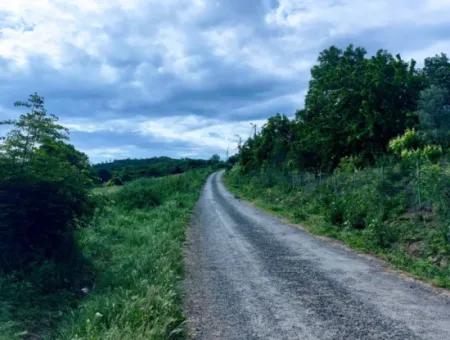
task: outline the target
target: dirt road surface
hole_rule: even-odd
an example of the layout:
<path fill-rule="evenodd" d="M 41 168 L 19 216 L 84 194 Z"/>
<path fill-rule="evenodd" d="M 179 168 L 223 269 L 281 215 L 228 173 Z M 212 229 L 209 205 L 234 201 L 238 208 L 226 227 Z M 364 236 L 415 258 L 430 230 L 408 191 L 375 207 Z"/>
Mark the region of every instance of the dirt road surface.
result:
<path fill-rule="evenodd" d="M 225 189 L 221 179 L 222 173 L 215 173 L 208 180 L 197 206 L 189 233 L 186 252 L 185 311 L 188 317 L 188 327 L 191 336 L 196 339 L 431 339 L 450 340 L 450 297 L 447 293 L 388 270 L 382 262 L 371 257 L 357 254 L 336 243 L 316 238 L 297 227 L 288 224 L 236 198 Z"/>

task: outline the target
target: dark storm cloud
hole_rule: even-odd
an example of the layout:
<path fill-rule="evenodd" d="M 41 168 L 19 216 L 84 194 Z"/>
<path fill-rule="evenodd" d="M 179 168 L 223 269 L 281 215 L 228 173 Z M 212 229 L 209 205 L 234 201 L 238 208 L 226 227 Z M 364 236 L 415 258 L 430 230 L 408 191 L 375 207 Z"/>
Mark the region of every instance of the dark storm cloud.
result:
<path fill-rule="evenodd" d="M 217 1 L 195 0 L 168 0 L 164 1 L 118 0 L 102 3 L 85 0 L 73 1 L 51 1 L 43 3 L 19 0 L 2 3 L 0 13 L 0 119 L 17 113 L 10 104 L 36 91 L 45 96 L 50 110 L 60 116 L 63 123 L 73 129 L 72 142 L 88 153 L 94 161 L 118 157 L 142 157 L 162 154 L 205 157 L 214 152 L 224 153 L 239 133 L 245 137 L 251 130 L 250 121 L 261 125 L 268 116 L 277 112 L 291 115 L 302 106 L 310 70 L 320 50 L 333 44 L 343 48 L 350 43 L 365 47 L 370 54 L 381 48 L 420 60 L 427 54 L 447 52 L 450 45 L 449 28 L 450 3 L 443 0 L 410 1 L 314 0 L 227 0 Z"/>

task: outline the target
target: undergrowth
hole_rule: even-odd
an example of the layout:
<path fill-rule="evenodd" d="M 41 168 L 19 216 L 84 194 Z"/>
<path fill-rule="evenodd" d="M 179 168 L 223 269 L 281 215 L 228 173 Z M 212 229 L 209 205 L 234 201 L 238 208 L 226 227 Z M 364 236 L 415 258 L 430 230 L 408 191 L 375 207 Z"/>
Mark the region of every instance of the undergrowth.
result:
<path fill-rule="evenodd" d="M 76 240 L 84 261 L 56 268 L 52 263 L 38 267 L 34 272 L 17 272 L 0 276 L 0 337 L 6 339 L 24 338 L 32 339 L 175 339 L 183 337 L 183 318 L 179 285 L 183 275 L 182 248 L 185 237 L 185 230 L 205 179 L 209 172 L 205 169 L 156 179 L 144 179 L 129 183 L 121 188 L 95 189 L 99 207 L 90 226 L 76 231 Z"/>

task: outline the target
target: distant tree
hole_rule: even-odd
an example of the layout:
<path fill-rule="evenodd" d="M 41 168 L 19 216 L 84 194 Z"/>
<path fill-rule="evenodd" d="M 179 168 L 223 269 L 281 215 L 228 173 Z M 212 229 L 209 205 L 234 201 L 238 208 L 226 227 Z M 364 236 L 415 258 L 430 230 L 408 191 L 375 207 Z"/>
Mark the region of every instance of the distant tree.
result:
<path fill-rule="evenodd" d="M 239 155 L 238 154 L 234 154 L 236 155 L 233 155 L 229 157 L 228 158 L 227 162 L 229 166 L 232 166 L 237 163 L 239 159 Z"/>
<path fill-rule="evenodd" d="M 258 164 L 267 167 L 276 167 L 282 165 L 286 160 L 289 151 L 293 136 L 292 137 L 291 123 L 287 117 L 277 113 L 275 116 L 269 118 L 267 122 L 263 127 L 259 135 L 259 140 L 258 147 L 256 151 L 256 156 Z"/>
<path fill-rule="evenodd" d="M 239 147 L 239 160 L 242 166 L 243 172 L 249 172 L 253 170 L 257 170 L 262 167 L 269 168 L 282 166 L 287 161 L 293 141 L 293 123 L 285 116 L 281 114 L 277 114 L 269 118 L 266 124 L 257 132 Z"/>
<path fill-rule="evenodd" d="M 215 155 L 212 155 L 209 161 L 214 164 L 219 163 L 220 161 L 220 156 L 217 154 L 213 154 Z"/>
<path fill-rule="evenodd" d="M 450 96 L 448 90 L 444 88 L 432 85 L 430 87 L 422 91 L 420 95 L 420 99 L 418 105 L 418 113 L 421 130 L 425 132 L 430 142 L 436 142 L 442 145 L 446 146 L 450 145 Z"/>
<path fill-rule="evenodd" d="M 417 113 L 420 121 L 420 129 L 425 132 L 430 142 L 435 142 L 445 146 L 450 145 L 450 62 L 446 54 L 442 54 L 432 57 L 426 58 L 424 64 L 423 73 L 429 86 L 421 92 Z"/>
<path fill-rule="evenodd" d="M 442 53 L 442 54 L 434 56 L 435 57 L 426 58 L 424 62 L 424 67 L 423 71 L 428 81 L 429 85 L 434 85 L 438 87 L 443 88 L 450 92 L 450 62 L 446 54 Z"/>

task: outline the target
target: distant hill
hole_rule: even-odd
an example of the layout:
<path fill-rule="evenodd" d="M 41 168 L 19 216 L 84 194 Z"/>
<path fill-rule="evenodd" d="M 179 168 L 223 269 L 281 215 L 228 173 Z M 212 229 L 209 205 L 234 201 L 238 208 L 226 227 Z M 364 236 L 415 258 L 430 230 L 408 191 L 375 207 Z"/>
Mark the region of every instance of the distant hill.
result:
<path fill-rule="evenodd" d="M 121 184 L 128 181 L 143 177 L 158 177 L 173 174 L 177 174 L 185 172 L 189 170 L 207 167 L 219 167 L 224 165 L 218 156 L 214 156 L 208 160 L 184 158 L 182 159 L 175 159 L 168 157 L 156 157 L 145 159 L 131 159 L 115 160 L 111 162 L 96 164 L 92 166 L 92 173 L 94 177 L 100 183 Z"/>

